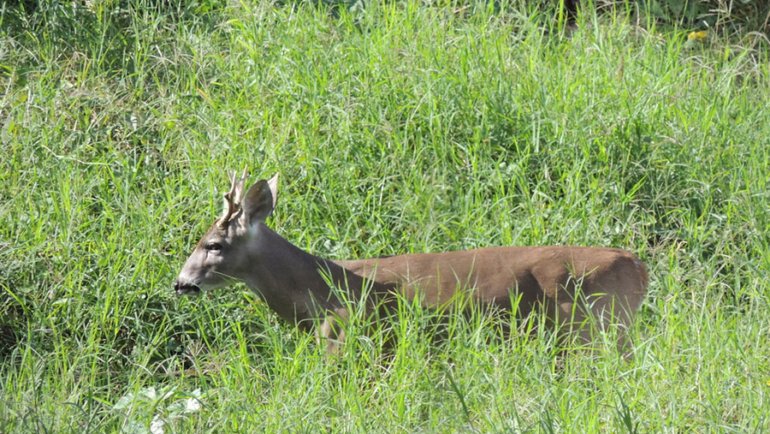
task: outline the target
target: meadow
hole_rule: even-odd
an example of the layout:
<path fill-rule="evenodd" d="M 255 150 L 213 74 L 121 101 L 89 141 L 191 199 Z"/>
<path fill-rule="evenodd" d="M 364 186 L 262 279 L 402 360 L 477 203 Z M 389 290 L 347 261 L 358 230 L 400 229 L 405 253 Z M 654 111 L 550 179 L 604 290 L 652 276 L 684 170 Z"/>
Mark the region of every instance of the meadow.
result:
<path fill-rule="evenodd" d="M 66 1 L 31 15 L 0 12 L 0 432 L 153 432 L 762 432 L 770 430 L 770 61 L 767 38 L 759 34 L 688 36 L 689 29 L 661 28 L 625 13 L 580 16 L 572 32 L 544 11 L 480 3 L 375 2 L 344 7 L 246 0 L 227 4 L 196 2 L 197 8 L 164 9 L 151 3 L 92 2 L 90 8 Z M 486 317 L 451 318 L 446 342 L 431 342 L 431 313 L 406 305 L 394 327 L 399 344 L 384 355 L 377 335 L 363 335 L 351 324 L 350 341 L 338 359 L 328 361 L 312 336 L 278 320 L 253 292 L 241 285 L 195 298 L 176 298 L 171 286 L 184 260 L 220 210 L 230 171 L 246 168 L 258 179 L 281 173 L 280 198 L 269 225 L 294 244 L 317 255 L 337 259 L 505 245 L 571 244 L 612 246 L 633 250 L 648 266 L 652 284 L 632 332 L 635 357 L 624 362 L 609 340 L 597 352 L 561 354 L 549 333 L 499 335 Z"/>

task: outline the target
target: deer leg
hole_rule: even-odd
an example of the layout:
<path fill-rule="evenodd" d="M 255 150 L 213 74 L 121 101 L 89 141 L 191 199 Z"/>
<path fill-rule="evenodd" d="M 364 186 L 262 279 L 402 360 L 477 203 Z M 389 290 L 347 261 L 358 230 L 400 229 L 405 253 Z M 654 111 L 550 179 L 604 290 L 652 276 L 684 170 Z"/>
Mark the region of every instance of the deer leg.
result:
<path fill-rule="evenodd" d="M 326 354 L 329 356 L 335 356 L 339 354 L 345 339 L 345 324 L 350 316 L 346 308 L 336 308 L 327 315 L 317 331 L 317 340 L 320 345 L 323 339 L 326 343 Z"/>

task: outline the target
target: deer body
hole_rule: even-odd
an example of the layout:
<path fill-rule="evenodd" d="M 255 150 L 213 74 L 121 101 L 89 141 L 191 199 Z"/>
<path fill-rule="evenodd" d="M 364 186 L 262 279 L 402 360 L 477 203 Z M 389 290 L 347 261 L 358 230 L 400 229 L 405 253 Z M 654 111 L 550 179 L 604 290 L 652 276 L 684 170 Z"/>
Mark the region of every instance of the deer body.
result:
<path fill-rule="evenodd" d="M 520 297 L 517 309 L 526 316 L 536 304 L 560 303 L 567 314 L 580 285 L 584 297 L 610 298 L 624 306 L 625 310 L 634 311 L 641 305 L 647 283 L 647 275 L 643 264 L 631 253 L 620 249 L 564 246 L 543 246 L 539 247 L 492 247 L 463 251 L 411 254 L 380 258 L 335 262 L 344 268 L 381 284 L 393 286 L 408 299 L 419 297 L 425 307 L 438 307 L 448 303 L 458 290 L 471 289 L 471 299 L 477 303 L 511 309 L 513 293 Z"/>
<path fill-rule="evenodd" d="M 345 303 L 339 296 L 343 290 L 348 300 L 358 300 L 365 289 L 368 298 L 365 302 L 372 306 L 397 294 L 411 300 L 417 297 L 425 307 L 445 306 L 458 291 L 467 291 L 473 303 L 505 310 L 511 310 L 514 300 L 518 301 L 516 309 L 520 315 L 528 314 L 540 305 L 550 320 L 580 324 L 589 319 L 597 320 L 602 327 L 611 320 L 625 328 L 629 326 L 645 295 L 648 279 L 644 264 L 630 252 L 618 249 L 562 246 L 527 247 L 495 247 L 453 252 L 412 254 L 359 260 L 335 261 L 319 258 L 296 247 L 267 227 L 263 222 L 274 208 L 277 195 L 277 176 L 268 181 L 258 181 L 242 196 L 246 173 L 239 179 L 233 177 L 231 190 L 225 196 L 225 213 L 206 233 L 184 265 L 175 285 L 177 294 L 195 293 L 224 286 L 234 281 L 246 282 L 283 319 L 309 329 L 315 320 L 327 318 L 319 331 L 323 337 L 341 340 L 344 335 L 331 324 L 332 318 L 346 318 Z M 587 328 L 579 326 L 579 333 L 586 341 L 591 340 Z M 621 335 L 619 345 L 625 345 Z"/>

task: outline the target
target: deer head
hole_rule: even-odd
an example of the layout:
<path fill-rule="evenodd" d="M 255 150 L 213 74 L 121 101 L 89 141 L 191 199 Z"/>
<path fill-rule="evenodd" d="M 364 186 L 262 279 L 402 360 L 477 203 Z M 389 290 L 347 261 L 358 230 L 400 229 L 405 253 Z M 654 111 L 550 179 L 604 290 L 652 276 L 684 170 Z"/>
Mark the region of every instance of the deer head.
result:
<path fill-rule="evenodd" d="M 252 185 L 244 195 L 244 186 L 249 174 L 245 170 L 240 178 L 232 173 L 230 190 L 224 194 L 224 208 L 222 216 L 218 218 L 201 239 L 180 272 L 174 287 L 177 294 L 197 294 L 202 290 L 209 290 L 222 287 L 239 278 L 248 265 L 244 263 L 249 249 L 257 248 L 260 244 L 254 239 L 260 235 L 256 227 L 272 213 L 276 203 L 278 174 L 267 180 L 261 180 Z"/>

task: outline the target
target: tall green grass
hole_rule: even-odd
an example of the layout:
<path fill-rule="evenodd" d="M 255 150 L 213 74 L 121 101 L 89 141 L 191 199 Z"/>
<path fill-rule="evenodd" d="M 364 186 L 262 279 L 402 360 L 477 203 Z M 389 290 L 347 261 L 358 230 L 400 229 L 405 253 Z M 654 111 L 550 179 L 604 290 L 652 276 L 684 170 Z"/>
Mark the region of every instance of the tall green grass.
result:
<path fill-rule="evenodd" d="M 706 43 L 687 43 L 686 31 L 637 28 L 622 18 L 584 16 L 569 36 L 534 10 L 384 2 L 352 9 L 244 1 L 213 8 L 165 10 L 151 3 L 129 3 L 123 10 L 98 1 L 91 9 L 59 3 L 28 17 L 6 9 L 0 16 L 0 141 L 0 402 L 0 432 L 145 432 L 165 421 L 165 432 L 353 431 L 366 432 L 541 432 L 760 432 L 770 428 L 769 210 L 770 82 L 767 45 L 714 39 Z M 610 345 L 596 354 L 573 354 L 557 362 L 549 334 L 498 337 L 488 317 L 450 318 L 450 340 L 431 343 L 430 313 L 407 305 L 393 327 L 400 340 L 391 354 L 382 354 L 379 334 L 365 335 L 352 326 L 350 343 L 336 361 L 328 361 L 313 337 L 278 321 L 255 296 L 240 286 L 195 299 L 176 299 L 170 286 L 186 255 L 218 212 L 229 171 L 245 167 L 264 177 L 281 171 L 280 199 L 271 226 L 299 247 L 329 258 L 349 258 L 496 245 L 576 244 L 624 247 L 638 253 L 650 267 L 651 286 L 634 331 L 635 359 L 624 363 Z"/>

